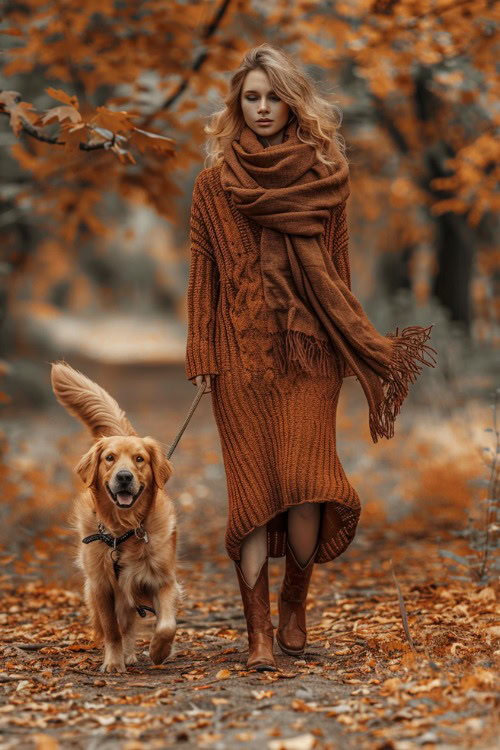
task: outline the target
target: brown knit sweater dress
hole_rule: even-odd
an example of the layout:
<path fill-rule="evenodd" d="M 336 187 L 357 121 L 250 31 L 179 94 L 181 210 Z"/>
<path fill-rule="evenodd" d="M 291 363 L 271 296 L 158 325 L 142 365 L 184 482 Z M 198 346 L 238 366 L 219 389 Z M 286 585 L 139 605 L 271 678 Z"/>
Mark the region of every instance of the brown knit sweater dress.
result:
<path fill-rule="evenodd" d="M 237 210 L 220 181 L 220 167 L 205 168 L 197 177 L 193 192 L 190 227 L 191 261 L 188 288 L 188 335 L 186 349 L 186 375 L 189 380 L 200 374 L 212 373 L 212 407 L 221 442 L 229 504 L 225 543 L 229 558 L 239 561 L 241 542 L 254 528 L 268 523 L 268 556 L 279 557 L 286 553 L 287 508 L 305 502 L 321 502 L 320 542 L 315 561 L 321 563 L 334 559 L 346 549 L 354 537 L 360 513 L 359 496 L 348 480 L 336 452 L 336 411 L 343 378 L 354 374 L 337 358 L 339 375 L 312 375 L 294 368 L 285 376 L 279 375 L 274 367 L 271 344 L 266 334 L 266 309 L 260 272 L 260 225 Z M 351 288 L 345 201 L 333 208 L 325 229 L 324 240 L 345 283 Z"/>

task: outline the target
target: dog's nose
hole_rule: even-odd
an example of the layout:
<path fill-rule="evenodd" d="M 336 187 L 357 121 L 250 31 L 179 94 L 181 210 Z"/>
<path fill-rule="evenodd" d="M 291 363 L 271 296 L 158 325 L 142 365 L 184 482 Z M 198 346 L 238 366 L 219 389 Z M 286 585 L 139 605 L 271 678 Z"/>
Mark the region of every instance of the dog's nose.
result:
<path fill-rule="evenodd" d="M 133 475 L 130 471 L 122 470 L 116 473 L 116 480 L 120 483 L 124 485 L 130 483 L 133 479 Z"/>

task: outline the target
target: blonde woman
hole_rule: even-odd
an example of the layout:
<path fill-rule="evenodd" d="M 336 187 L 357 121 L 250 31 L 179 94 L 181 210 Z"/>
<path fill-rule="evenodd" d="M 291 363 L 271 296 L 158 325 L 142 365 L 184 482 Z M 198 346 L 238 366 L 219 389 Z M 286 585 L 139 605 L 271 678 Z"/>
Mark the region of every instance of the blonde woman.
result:
<path fill-rule="evenodd" d="M 188 291 L 187 377 L 197 386 L 207 383 L 222 447 L 229 504 L 225 543 L 228 556 L 234 561 L 247 623 L 249 646 L 247 667 L 262 670 L 276 670 L 269 602 L 268 557 L 286 556 L 285 574 L 279 597 L 278 645 L 285 654 L 299 656 L 306 646 L 306 598 L 314 563 L 325 563 L 339 556 L 353 540 L 360 513 L 360 498 L 348 481 L 336 451 L 336 410 L 343 377 L 356 376 L 368 399 L 371 439 L 392 438 L 395 418 L 421 363 L 433 366 L 422 357 L 432 328 L 408 327 L 399 334 L 379 335 L 351 290 L 346 210 L 349 193 L 349 169 L 338 130 L 340 110 L 319 93 L 313 81 L 288 54 L 270 44 L 263 44 L 247 52 L 231 79 L 223 110 L 215 113 L 206 127 L 208 163 L 194 183 L 191 217 L 191 261 Z"/>

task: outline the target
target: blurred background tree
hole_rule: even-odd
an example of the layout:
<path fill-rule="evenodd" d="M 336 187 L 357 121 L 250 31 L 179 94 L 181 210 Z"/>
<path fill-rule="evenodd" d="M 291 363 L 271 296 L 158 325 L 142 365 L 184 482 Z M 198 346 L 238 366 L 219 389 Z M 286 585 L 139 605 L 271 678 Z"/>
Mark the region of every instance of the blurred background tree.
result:
<path fill-rule="evenodd" d="M 87 440 L 55 402 L 49 384 L 49 361 L 63 356 L 111 391 L 138 426 L 169 441 L 184 417 L 194 390 L 184 379 L 187 285 L 190 257 L 188 234 L 193 181 L 204 164 L 204 121 L 222 105 L 230 76 L 247 49 L 267 41 L 294 55 L 343 113 L 342 130 L 352 173 L 348 207 L 352 287 L 379 332 L 394 331 L 396 325 L 433 325 L 431 344 L 438 352 L 438 366 L 419 377 L 400 417 L 398 441 L 371 445 L 357 383 L 346 380 L 339 412 L 339 440 L 345 465 L 363 499 L 365 526 L 377 528 L 384 543 L 399 544 L 411 534 L 434 545 L 434 534 L 463 524 L 463 511 L 482 507 L 471 484 L 484 467 L 495 477 L 498 429 L 486 428 L 495 439 L 488 447 L 483 435 L 497 374 L 498 316 L 498 118 L 494 44 L 497 20 L 492 0 L 170 0 L 85 0 L 4 0 L 0 22 L 0 161 L 1 165 L 0 372 L 4 377 L 4 433 L 0 432 L 0 475 L 4 485 L 0 544 L 31 555 L 39 531 L 50 541 L 50 556 L 55 562 L 52 528 L 66 511 L 72 469 Z M 204 532 L 222 517 L 225 494 L 222 465 L 209 403 L 203 399 L 175 458 L 183 519 L 192 511 L 191 546 L 200 555 L 200 530 L 215 543 L 218 535 Z M 489 509 L 476 536 L 468 535 L 472 554 L 482 548 L 485 560 L 496 533 Z M 388 520 L 405 516 L 401 537 L 388 535 Z M 431 559 L 430 544 L 419 547 L 414 559 Z M 199 522 L 200 505 L 211 520 Z M 212 491 L 206 485 L 207 476 L 216 483 Z M 496 498 L 497 482 L 487 496 Z"/>
<path fill-rule="evenodd" d="M 467 338 L 491 346 L 499 307 L 493 290 L 500 263 L 495 243 L 499 147 L 496 135 L 493 3 L 488 0 L 362 0 L 338 1 L 258 0 L 95 2 L 26 0 L 5 3 L 0 30 L 4 43 L 0 99 L 2 186 L 3 356 L 47 333 L 50 339 L 57 331 L 62 348 L 86 340 L 89 354 L 102 328 L 76 327 L 105 311 L 110 331 L 104 349 L 119 358 L 119 340 L 150 343 L 141 356 L 154 360 L 170 339 L 173 358 L 181 359 L 189 259 L 188 224 L 192 184 L 204 161 L 204 119 L 221 104 L 229 76 L 247 49 L 267 40 L 299 57 L 324 92 L 332 95 L 343 112 L 343 131 L 351 168 L 352 193 L 349 203 L 353 287 L 377 325 L 394 328 L 392 308 L 383 308 L 399 295 L 431 321 L 428 305 L 437 305 L 443 317 L 458 323 Z M 148 322 L 148 336 L 123 325 L 123 315 Z M 172 322 L 167 334 L 152 323 L 154 317 Z"/>

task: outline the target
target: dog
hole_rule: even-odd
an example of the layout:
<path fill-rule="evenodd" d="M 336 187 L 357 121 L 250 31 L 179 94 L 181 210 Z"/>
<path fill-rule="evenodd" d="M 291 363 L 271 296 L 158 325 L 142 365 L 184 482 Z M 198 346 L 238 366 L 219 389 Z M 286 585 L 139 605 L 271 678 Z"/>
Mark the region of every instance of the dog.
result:
<path fill-rule="evenodd" d="M 90 430 L 95 442 L 74 469 L 87 488 L 74 500 L 72 522 L 79 535 L 80 546 L 76 563 L 84 574 L 84 594 L 96 642 L 104 647 L 103 672 L 125 672 L 126 666 L 138 663 L 135 648 L 135 628 L 137 612 L 142 616 L 146 615 L 145 608 L 155 612 L 157 617 L 156 627 L 148 650 L 153 664 L 162 664 L 170 654 L 176 631 L 176 616 L 182 590 L 176 576 L 176 516 L 173 503 L 163 489 L 173 472 L 173 466 L 164 454 L 159 443 L 150 436 L 139 437 L 116 401 L 101 387 L 63 361 L 52 363 L 51 379 L 53 390 L 58 401 Z"/>

